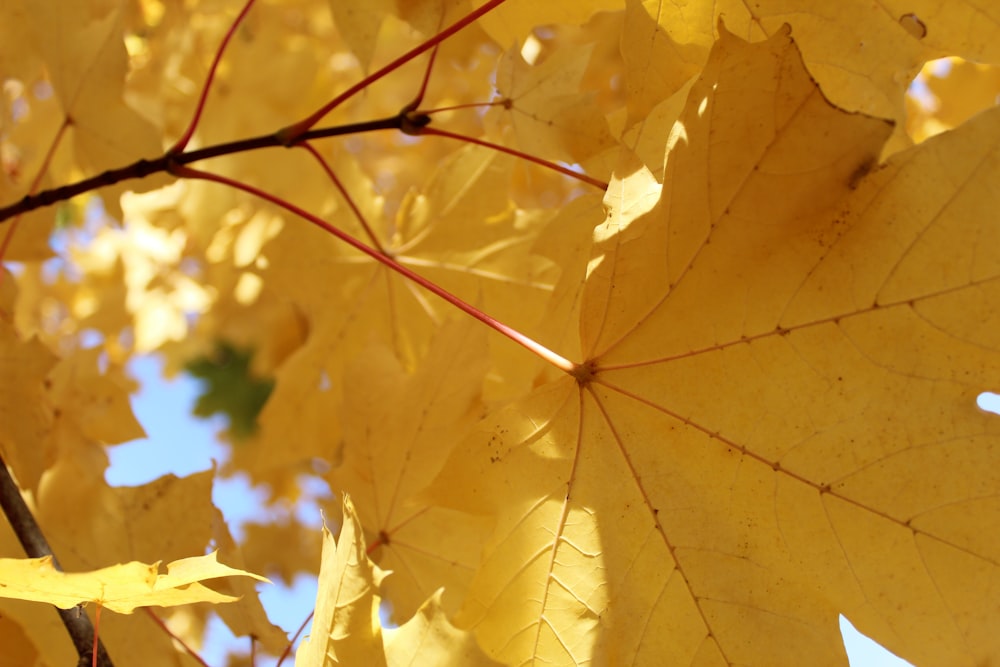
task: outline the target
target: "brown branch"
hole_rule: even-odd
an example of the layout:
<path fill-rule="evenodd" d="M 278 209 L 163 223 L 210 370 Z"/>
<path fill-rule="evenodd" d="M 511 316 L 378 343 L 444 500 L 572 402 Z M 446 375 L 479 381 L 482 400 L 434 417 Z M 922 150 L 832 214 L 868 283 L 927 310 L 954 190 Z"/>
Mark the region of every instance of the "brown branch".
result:
<path fill-rule="evenodd" d="M 144 178 L 156 173 L 169 172 L 173 167 L 225 155 L 271 147 L 289 147 L 306 141 L 329 137 L 389 129 L 401 129 L 409 121 L 406 109 L 393 117 L 310 130 L 298 137 L 293 144 L 288 144 L 276 133 L 244 139 L 185 152 L 175 153 L 168 152 L 153 160 L 142 159 L 123 167 L 109 170 L 75 183 L 46 190 L 27 196 L 12 204 L 0 208 L 0 224 L 13 217 L 66 200 L 78 195 L 127 180 Z"/>
<path fill-rule="evenodd" d="M 10 475 L 4 460 L 0 456 L 0 505 L 10 524 L 28 556 L 34 558 L 47 556 L 51 557 L 53 566 L 58 570 L 62 569 L 54 555 L 41 529 L 24 500 L 18 487 Z M 79 656 L 78 667 L 90 667 L 93 663 L 93 649 L 95 642 L 94 629 L 89 618 L 83 610 L 81 605 L 67 610 L 56 608 Z M 100 667 L 114 667 L 104 645 L 98 641 L 96 665 Z"/>

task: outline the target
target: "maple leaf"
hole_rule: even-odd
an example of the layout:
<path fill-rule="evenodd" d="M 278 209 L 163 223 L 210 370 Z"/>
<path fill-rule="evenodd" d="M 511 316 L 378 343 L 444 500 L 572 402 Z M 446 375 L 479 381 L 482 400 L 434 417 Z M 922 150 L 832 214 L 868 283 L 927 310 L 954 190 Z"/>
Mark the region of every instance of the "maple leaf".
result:
<path fill-rule="evenodd" d="M 0 618 L 0 633 L 5 639 L 4 648 L 5 658 L 13 665 L 36 664 L 39 659 L 38 652 L 17 622 L 7 616 Z"/>
<path fill-rule="evenodd" d="M 330 379 L 341 377 L 346 363 L 362 351 L 372 337 L 388 342 L 406 366 L 425 355 L 433 333 L 453 315 L 446 305 L 357 252 L 347 249 L 312 228 L 289 226 L 266 249 L 272 268 L 264 274 L 271 285 L 295 299 L 309 323 L 309 339 L 277 370 L 274 392 L 260 415 L 259 449 L 241 451 L 238 456 L 268 477 L 267 471 L 301 470 L 301 462 L 314 457 L 332 458 L 339 439 L 340 424 L 330 406 L 340 404 L 345 387 Z M 475 146 L 458 150 L 433 173 L 422 191 L 414 192 L 404 202 L 389 233 L 376 226 L 382 216 L 368 218 L 383 246 L 402 264 L 497 316 L 529 326 L 541 318 L 556 274 L 553 265 L 531 253 L 532 244 L 547 216 L 519 214 L 506 193 L 512 161 Z M 503 342 L 490 349 L 494 357 L 493 392 L 503 395 L 519 392 L 538 370 L 538 366 L 518 361 L 520 350 Z M 356 169 L 348 169 L 345 180 L 364 186 L 351 188 L 361 211 L 380 210 L 372 188 Z M 344 207 L 345 227 L 361 230 L 349 209 Z M 289 444 L 286 435 L 291 428 L 307 435 Z"/>
<path fill-rule="evenodd" d="M 255 589 L 254 577 L 229 577 L 213 583 L 213 588 L 218 592 L 238 600 L 236 604 L 227 604 L 215 610 L 236 636 L 253 636 L 267 650 L 273 653 L 280 653 L 287 644 L 287 637 L 283 631 L 269 621 Z M 227 526 L 221 512 L 216 509 L 212 524 L 213 539 L 225 561 L 242 570 L 250 570 L 244 561 L 244 554 L 236 543 Z"/>
<path fill-rule="evenodd" d="M 629 35 L 630 39 L 622 40 L 622 56 L 626 66 L 625 71 L 629 119 L 627 125 L 646 119 L 655 107 L 683 88 L 685 83 L 697 75 L 707 57 L 708 45 L 694 39 L 692 43 L 677 43 L 662 25 L 670 25 L 675 31 L 673 35 L 682 40 L 687 36 L 678 33 L 674 25 L 666 21 L 660 24 L 660 4 L 651 2 L 641 3 L 637 0 L 631 0 L 626 3 L 623 33 Z"/>
<path fill-rule="evenodd" d="M 998 377 L 995 301 L 1000 248 L 984 202 L 996 172 L 997 114 L 993 111 L 946 137 L 900 155 L 866 176 L 891 126 L 832 108 L 811 82 L 787 34 L 750 46 L 724 32 L 671 135 L 663 185 L 641 167 L 615 177 L 607 195 L 608 219 L 596 232 L 580 321 L 581 346 L 588 360 L 575 377 L 558 381 L 488 418 L 447 463 L 435 495 L 451 506 L 499 514 L 498 528 L 458 621 L 504 662 L 660 664 L 845 664 L 836 621 L 838 611 L 898 654 L 920 664 L 978 664 L 998 658 L 995 606 L 976 581 L 995 581 L 998 544 L 988 525 L 995 512 L 997 422 L 976 410 L 974 397 Z M 931 180 L 925 175 L 934 164 L 949 164 L 952 176 Z"/>
<path fill-rule="evenodd" d="M 510 664 L 844 665 L 838 614 L 914 663 L 976 665 L 1000 659 L 997 641 L 997 421 L 972 405 L 979 391 L 998 388 L 997 231 L 992 223 L 1000 120 L 993 106 L 991 70 L 954 59 L 952 76 L 927 84 L 944 102 L 936 109 L 903 92 L 928 60 L 948 54 L 983 63 L 1000 61 L 997 8 L 983 0 L 831 3 L 814 0 L 556 1 L 379 0 L 363 6 L 325 0 L 249 4 L 236 24 L 233 4 L 12 1 L 0 6 L 0 198 L 5 206 L 29 193 L 155 154 L 184 134 L 168 166 L 177 184 L 122 201 L 124 230 L 98 227 L 96 209 L 65 201 L 59 218 L 89 223 L 51 236 L 57 216 L 41 208 L 5 226 L 0 255 L 18 263 L 0 277 L 0 447 L 52 547 L 69 570 L 93 570 L 126 560 L 169 561 L 216 544 L 228 564 L 290 578 L 322 561 L 315 633 L 299 652 L 300 664 L 486 664 L 490 658 Z M 162 351 L 170 373 L 209 353 L 220 339 L 255 352 L 246 372 L 277 379 L 254 433 L 219 467 L 263 481 L 282 502 L 303 499 L 302 474 L 321 476 L 336 496 L 350 494 L 338 543 L 290 515 L 232 532 L 211 502 L 212 471 L 117 489 L 107 486 L 105 446 L 138 435 L 121 367 L 135 353 Z M 73 650 L 47 605 L 7 598 L 0 601 L 0 643 L 21 663 L 69 664 Z M 112 653 L 151 667 L 196 663 L 143 614 L 106 616 L 99 632 Z M 250 577 L 213 586 L 241 600 L 220 607 L 219 617 L 273 653 L 292 650 L 259 603 Z M 211 607 L 199 604 L 164 613 L 173 632 L 197 646 Z M 282 146 L 319 106 L 333 138 Z M 264 147 L 183 163 L 195 152 L 257 133 Z M 456 320 L 470 314 L 505 334 L 529 335 L 536 355 Z M 405 132 L 356 131 L 347 124 L 406 118 Z M 441 28 L 467 16 L 471 5 L 493 9 L 446 40 Z M 150 189 L 164 178 L 112 184 L 106 204 L 114 214 L 125 186 Z M 399 630 L 382 629 L 377 612 L 383 597 L 406 622 Z M 400 66 L 358 85 L 365 74 L 392 60 Z M 0 527 L 0 547 L 16 550 L 13 532 Z M 567 167 L 585 172 L 586 186 L 565 178 Z M 912 141 L 954 127 L 910 151 Z M 425 286 L 466 301 L 438 300 Z M 210 61 L 214 80 L 198 98 Z"/>
<path fill-rule="evenodd" d="M 111 488 L 104 479 L 107 458 L 95 448 L 78 446 L 65 449 L 52 467 L 45 473 L 38 491 L 36 513 L 54 552 L 65 570 L 75 572 L 97 570 L 124 561 L 174 561 L 204 551 L 210 539 L 214 511 L 211 504 L 212 470 L 182 478 L 168 475 L 141 486 Z M 119 652 L 149 665 L 165 666 L 177 663 L 171 640 L 144 615 L 107 615 L 101 618 L 101 638 Z M 48 606 L 15 600 L 0 600 L 3 612 L 19 619 L 36 647 L 50 664 L 62 664 L 69 661 L 74 652 L 65 632 Z M 13 554 L 20 548 L 8 527 L 0 533 L 0 543 L 4 553 Z M 255 603 L 246 592 L 240 591 L 244 598 L 228 605 L 244 607 Z"/>
<path fill-rule="evenodd" d="M 71 164 L 93 174 L 116 166 L 137 153 L 149 157 L 159 153 L 161 146 L 155 129 L 150 123 L 122 102 L 123 87 L 127 63 L 127 54 L 119 36 L 121 32 L 121 12 L 116 9 L 101 11 L 79 3 L 66 7 L 55 1 L 31 2 L 30 10 L 21 15 L 21 29 L 31 38 L 20 46 L 37 55 L 37 64 L 45 63 L 52 90 L 62 112 L 55 125 L 47 128 L 48 140 L 58 146 L 60 136 L 65 130 L 72 140 L 72 158 L 60 161 L 60 178 L 68 178 Z M 114 216 L 121 217 L 118 199 L 124 188 L 116 185 L 109 190 L 106 205 Z M 148 189 L 164 184 L 165 179 L 159 176 L 142 184 Z"/>
<path fill-rule="evenodd" d="M 386 664 L 381 638 L 376 591 L 385 573 L 370 562 L 366 555 L 361 527 L 349 499 L 345 496 L 343 513 L 344 519 L 338 545 L 327 528 L 323 528 L 323 547 L 315 611 L 310 635 L 300 646 L 296 655 L 296 664 L 315 666 L 331 664 L 358 664 L 381 665 Z"/>
<path fill-rule="evenodd" d="M 316 608 L 310 637 L 302 643 L 296 655 L 296 665 L 307 667 L 356 664 L 398 666 L 418 664 L 439 667 L 451 665 L 497 665 L 482 653 L 471 634 L 455 629 L 440 610 L 440 591 L 429 599 L 408 622 L 393 630 L 382 630 L 378 616 L 379 599 L 378 591 L 386 573 L 373 564 L 366 555 L 362 529 L 350 498 L 345 495 L 343 503 L 344 520 L 339 541 L 335 541 L 329 531 L 323 527 L 324 541 Z"/>
<path fill-rule="evenodd" d="M 893 120 L 897 123 L 896 135 L 885 146 L 886 156 L 913 143 L 904 134 L 906 88 L 925 61 L 948 54 L 958 54 L 972 60 L 996 63 L 997 9 L 977 1 L 951 3 L 947 12 L 932 0 L 917 2 L 895 1 L 879 4 L 831 4 L 817 0 L 789 3 L 778 0 L 762 0 L 751 5 L 743 2 L 696 2 L 679 4 L 660 0 L 642 0 L 642 10 L 657 23 L 664 34 L 652 39 L 654 50 L 664 38 L 683 61 L 697 63 L 699 52 L 706 55 L 715 38 L 715 26 L 723 18 L 729 30 L 744 38 L 754 40 L 778 34 L 786 24 L 790 25 L 807 67 L 828 98 L 839 107 Z M 662 61 L 652 60 L 640 66 L 635 76 L 661 78 Z M 631 49 L 641 52 L 646 41 L 637 39 Z M 633 1 L 628 8 L 633 15 L 638 9 Z M 972 16 L 989 17 L 976 21 Z"/>
<path fill-rule="evenodd" d="M 522 40 L 535 26 L 552 23 L 581 24 L 596 13 L 605 10 L 618 10 L 621 3 L 614 0 L 586 0 L 575 2 L 535 2 L 531 0 L 509 0 L 496 10 L 482 18 L 481 24 L 491 37 L 504 47 L 508 47 L 511 43 Z"/>
<path fill-rule="evenodd" d="M 53 418 L 51 406 L 48 402 L 45 389 L 45 378 L 58 359 L 37 339 L 22 341 L 15 331 L 5 322 L 0 322 L 0 406 L 0 452 L 26 488 L 35 488 L 42 473 L 51 462 L 45 449 L 35 446 L 51 428 Z"/>
<path fill-rule="evenodd" d="M 233 576 L 247 576 L 266 582 L 266 578 L 223 565 L 217 561 L 216 552 L 202 556 L 188 558 L 168 563 L 166 574 L 159 574 L 159 563 L 149 564 L 133 562 L 113 566 L 92 572 L 68 573 L 54 569 L 51 557 L 32 559 L 0 559 L 0 596 L 50 603 L 66 610 L 84 602 L 95 602 L 106 608 L 119 613 L 130 614 L 138 607 L 149 606 L 166 607 L 201 602 L 221 603 L 234 601 L 238 598 L 218 593 L 198 583 L 205 580 Z"/>
<path fill-rule="evenodd" d="M 497 68 L 497 91 L 503 98 L 503 104 L 492 108 L 487 115 L 486 122 L 498 123 L 505 119 L 516 139 L 515 145 L 534 154 L 571 163 L 585 164 L 596 155 L 618 145 L 617 141 L 611 134 L 604 116 L 591 96 L 580 93 L 580 82 L 588 65 L 593 47 L 589 45 L 563 51 L 534 67 L 529 67 L 517 51 L 509 50 Z"/>
<path fill-rule="evenodd" d="M 344 442 L 340 465 L 327 474 L 332 488 L 341 489 L 356 501 L 357 513 L 371 535 L 372 556 L 381 568 L 395 571 L 381 588 L 393 603 L 394 616 L 407 618 L 441 586 L 449 597 L 444 611 L 453 612 L 462 596 L 479 558 L 485 523 L 478 518 L 427 503 L 419 494 L 435 478 L 458 435 L 467 432 L 481 415 L 483 408 L 480 396 L 487 356 L 485 331 L 470 328 L 471 322 L 458 322 L 441 329 L 416 374 L 408 375 L 388 349 L 374 346 L 348 368 L 343 378 L 349 390 L 344 407 Z"/>
<path fill-rule="evenodd" d="M 360 62 L 363 70 L 368 70 L 376 45 L 379 29 L 389 9 L 389 3 L 385 0 L 378 0 L 362 6 L 336 2 L 331 2 L 330 6 L 335 22 L 344 32 L 344 38 Z"/>
<path fill-rule="evenodd" d="M 243 569 L 239 552 L 231 543 L 231 538 L 219 532 L 217 512 L 211 505 L 213 470 L 181 478 L 169 475 L 140 486 L 111 488 L 104 479 L 105 458 L 90 447 L 73 446 L 62 451 L 55 465 L 46 472 L 37 493 L 36 513 L 56 554 L 66 570 L 77 572 L 105 569 L 123 560 L 153 561 L 182 559 L 185 553 L 202 552 L 212 536 L 227 561 Z M 109 615 L 100 620 L 102 639 L 121 653 L 151 665 L 176 665 L 171 639 L 158 629 L 145 615 Z M 254 587 L 241 584 L 245 579 L 226 579 L 211 586 L 231 598 L 221 615 L 237 634 L 250 630 L 271 650 L 279 653 L 285 642 L 284 633 L 266 622 Z M 1 613 L 16 617 L 47 663 L 60 664 L 69 660 L 73 649 L 49 607 L 12 599 L 0 600 Z M 11 555 L 19 548 L 9 528 L 0 531 L 0 550 Z M 187 622 L 197 626 L 206 610 L 203 606 L 185 610 Z"/>
<path fill-rule="evenodd" d="M 52 404 L 57 405 L 56 430 L 74 430 L 72 438 L 107 444 L 117 444 L 144 437 L 145 433 L 132 412 L 128 396 L 128 382 L 121 375 L 121 371 L 110 368 L 101 373 L 100 348 L 93 348 L 77 351 L 54 368 L 48 379 Z M 59 434 L 51 437 L 55 440 L 67 440 L 65 435 Z"/>

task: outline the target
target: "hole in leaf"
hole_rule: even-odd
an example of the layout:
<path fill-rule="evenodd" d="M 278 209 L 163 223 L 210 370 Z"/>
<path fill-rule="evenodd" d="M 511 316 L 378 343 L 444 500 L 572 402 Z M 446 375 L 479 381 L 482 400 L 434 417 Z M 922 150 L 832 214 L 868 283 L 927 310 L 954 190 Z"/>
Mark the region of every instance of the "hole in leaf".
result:
<path fill-rule="evenodd" d="M 847 618 L 840 615 L 840 625 L 846 651 L 848 655 L 850 667 L 913 667 L 910 663 L 896 656 L 873 640 L 857 631 Z"/>
<path fill-rule="evenodd" d="M 380 602 L 379 611 L 379 615 L 381 626 L 386 629 L 394 629 L 399 627 L 397 622 L 393 619 L 394 605 L 388 600 L 383 598 Z"/>
<path fill-rule="evenodd" d="M 1000 414 L 1000 395 L 992 392 L 983 392 L 977 396 L 977 404 L 979 408 L 985 411 Z"/>

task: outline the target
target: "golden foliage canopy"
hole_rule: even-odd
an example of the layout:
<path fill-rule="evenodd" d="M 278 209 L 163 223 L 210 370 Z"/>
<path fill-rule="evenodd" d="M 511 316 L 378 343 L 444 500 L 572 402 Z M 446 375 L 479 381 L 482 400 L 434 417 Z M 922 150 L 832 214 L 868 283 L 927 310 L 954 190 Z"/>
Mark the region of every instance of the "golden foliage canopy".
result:
<path fill-rule="evenodd" d="M 197 583 L 223 574 L 318 575 L 319 591 L 310 635 L 295 652 L 297 665 L 846 665 L 837 615 L 916 665 L 1000 663 L 1000 420 L 976 407 L 977 395 L 1000 387 L 1000 110 L 1000 8 L 981 0 L 681 2 L 671 0 L 493 1 L 488 11 L 432 48 L 418 49 L 485 3 L 462 0 L 259 0 L 237 23 L 238 3 L 10 0 L 0 5 L 0 206 L 114 168 L 143 178 L 101 180 L 78 197 L 10 216 L 0 228 L 0 451 L 67 574 L 45 561 L 0 559 L 0 643 L 25 664 L 61 665 L 73 660 L 72 646 L 41 599 L 66 607 L 86 600 L 110 608 L 99 629 L 111 656 L 124 664 L 191 665 L 196 661 L 135 606 L 163 605 L 172 632 L 197 647 L 211 613 L 276 657 L 295 641 L 271 622 L 246 577 Z M 220 347 L 250 351 L 246 379 L 218 372 L 211 404 L 246 417 L 239 381 L 260 380 L 270 392 L 249 435 L 229 434 L 231 456 L 213 470 L 129 488 L 106 484 L 107 448 L 144 435 L 129 406 L 129 360 L 156 352 L 173 374 Z M 307 500 L 303 479 L 320 480 L 332 493 L 322 534 L 296 520 L 229 527 L 210 499 L 215 478 L 247 473 L 280 506 Z M 197 151 L 257 136 L 260 144 L 193 161 Z M 0 528 L 3 556 L 20 556 L 14 533 Z M 384 629 L 378 613 L 390 601 L 398 628 Z M 211 71 L 205 110 L 184 140 Z M 318 125 L 302 121 L 340 95 Z M 177 560 L 166 575 L 143 563 Z M 300 133 L 338 126 L 324 139 Z"/>

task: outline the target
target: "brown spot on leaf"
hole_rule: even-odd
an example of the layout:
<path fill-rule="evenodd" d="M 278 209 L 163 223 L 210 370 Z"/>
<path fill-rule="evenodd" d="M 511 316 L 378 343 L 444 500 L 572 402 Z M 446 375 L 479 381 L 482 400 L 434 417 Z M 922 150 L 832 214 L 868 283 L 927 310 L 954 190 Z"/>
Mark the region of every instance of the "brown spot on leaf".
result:
<path fill-rule="evenodd" d="M 855 169 L 849 178 L 848 187 L 852 190 L 856 189 L 864 177 L 872 171 L 876 164 L 875 158 L 869 158 Z"/>

